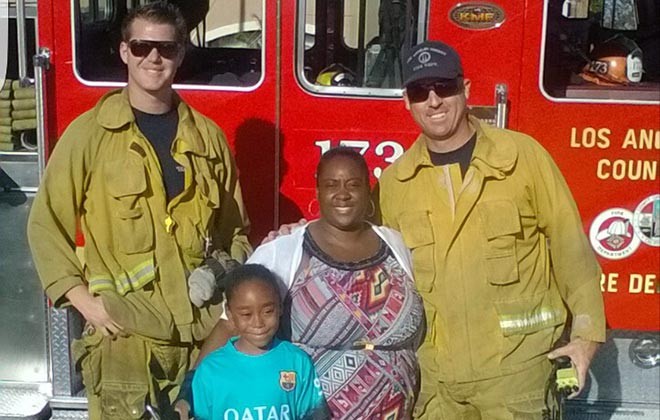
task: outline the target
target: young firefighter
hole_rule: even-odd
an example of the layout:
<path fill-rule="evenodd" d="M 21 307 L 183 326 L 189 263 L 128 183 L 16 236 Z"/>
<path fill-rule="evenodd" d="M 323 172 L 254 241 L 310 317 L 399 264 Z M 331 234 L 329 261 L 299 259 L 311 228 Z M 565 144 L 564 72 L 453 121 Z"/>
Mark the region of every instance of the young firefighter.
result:
<path fill-rule="evenodd" d="M 87 393 L 90 420 L 143 418 L 146 403 L 159 408 L 164 415 L 195 355 L 195 346 L 217 322 L 222 307 L 217 300 L 204 304 L 194 280 L 205 255 L 222 251 L 242 262 L 252 250 L 246 237 L 249 227 L 233 158 L 220 127 L 186 104 L 173 90 L 172 83 L 185 54 L 188 32 L 183 16 L 175 6 L 166 2 L 153 2 L 130 11 L 123 22 L 119 53 L 127 68 L 127 88 L 107 93 L 95 106 L 72 122 L 54 148 L 32 208 L 27 231 L 35 264 L 45 290 L 56 307 L 71 305 L 83 316 L 87 324 L 81 338 L 72 342 L 72 354 L 81 370 Z M 78 228 L 84 236 L 84 265 L 77 257 L 75 249 Z"/>
<path fill-rule="evenodd" d="M 277 419 L 281 420 L 328 419 L 329 415 L 312 360 L 306 353 L 289 342 L 282 341 L 274 337 L 279 327 L 281 308 L 277 281 L 273 273 L 261 265 L 247 264 L 236 269 L 227 276 L 225 292 L 229 319 L 238 335 L 230 340 L 225 346 L 208 355 L 196 369 L 192 386 L 195 418 L 201 420 L 232 419 Z"/>

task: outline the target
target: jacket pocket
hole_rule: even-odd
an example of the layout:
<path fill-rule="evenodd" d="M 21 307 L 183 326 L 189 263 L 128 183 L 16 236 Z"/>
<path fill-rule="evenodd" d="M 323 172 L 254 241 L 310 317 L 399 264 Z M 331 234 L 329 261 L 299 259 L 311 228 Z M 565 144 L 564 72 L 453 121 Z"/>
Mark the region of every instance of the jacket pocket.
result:
<path fill-rule="evenodd" d="M 416 287 L 421 291 L 428 292 L 432 290 L 435 274 L 435 243 L 432 226 L 429 217 L 429 212 L 425 210 L 421 211 L 404 212 L 400 218 L 399 224 L 404 241 L 407 247 L 411 249 Z"/>
<path fill-rule="evenodd" d="M 141 385 L 130 383 L 104 383 L 101 398 L 101 403 L 102 417 L 105 419 L 119 419 L 123 420 L 134 419 L 142 419 L 145 411 L 145 407 L 149 390 L 147 385 Z"/>
<path fill-rule="evenodd" d="M 102 351 L 101 344 L 103 337 L 102 333 L 98 331 L 91 332 L 91 328 L 87 327 L 80 339 L 73 340 L 72 345 L 72 356 L 77 367 L 81 372 L 84 385 L 88 392 L 95 395 L 99 395 L 101 382 L 101 353 Z"/>
<path fill-rule="evenodd" d="M 129 159 L 106 162 L 105 175 L 108 192 L 110 196 L 110 206 L 112 214 L 112 230 L 115 243 L 119 250 L 126 254 L 142 253 L 152 249 L 154 232 L 151 214 L 144 194 L 147 189 L 147 180 L 144 165 L 140 162 Z"/>
<path fill-rule="evenodd" d="M 173 214 L 177 223 L 175 233 L 177 241 L 186 255 L 195 260 L 201 261 L 204 257 L 206 245 L 206 237 L 211 241 L 214 223 L 215 211 L 210 202 L 202 195 L 198 189 L 190 200 L 186 202 L 179 203 Z M 212 250 L 217 248 L 222 244 L 211 243 Z"/>
<path fill-rule="evenodd" d="M 507 200 L 498 200 L 479 203 L 478 208 L 483 224 L 483 229 L 487 242 L 484 253 L 486 264 L 487 279 L 490 284 L 497 285 L 505 285 L 515 283 L 519 281 L 518 261 L 517 257 L 516 240 L 521 233 L 521 226 L 519 212 L 514 202 Z"/>
<path fill-rule="evenodd" d="M 189 218 L 182 218 L 176 231 L 177 240 L 186 255 L 198 259 L 203 259 L 205 252 L 205 237 L 209 236 L 200 228 L 199 223 Z"/>

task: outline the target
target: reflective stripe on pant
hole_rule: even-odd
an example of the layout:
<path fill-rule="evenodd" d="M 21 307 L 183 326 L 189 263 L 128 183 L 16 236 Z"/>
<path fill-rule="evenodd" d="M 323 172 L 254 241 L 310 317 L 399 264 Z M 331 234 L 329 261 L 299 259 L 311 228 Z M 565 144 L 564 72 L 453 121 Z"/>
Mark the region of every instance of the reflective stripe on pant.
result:
<path fill-rule="evenodd" d="M 526 370 L 514 374 L 480 381 L 461 383 L 450 383 L 436 382 L 435 392 L 423 405 L 421 400 L 414 412 L 415 419 L 434 420 L 538 420 L 542 419 L 542 411 L 545 406 L 544 393 L 551 369 L 551 363 L 547 361 Z"/>
<path fill-rule="evenodd" d="M 89 403 L 89 420 L 122 419 L 138 419 L 143 417 L 146 403 L 165 409 L 174 400 L 194 352 L 190 346 L 182 346 L 158 344 L 141 338 L 135 335 L 106 338 L 98 331 L 72 342 L 72 348 L 77 364 L 81 369 Z"/>

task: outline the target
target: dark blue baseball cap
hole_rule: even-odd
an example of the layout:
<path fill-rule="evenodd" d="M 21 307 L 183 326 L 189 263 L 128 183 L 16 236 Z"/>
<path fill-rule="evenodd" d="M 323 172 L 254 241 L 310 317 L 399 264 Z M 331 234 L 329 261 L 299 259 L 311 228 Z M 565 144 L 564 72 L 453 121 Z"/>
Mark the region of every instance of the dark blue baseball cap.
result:
<path fill-rule="evenodd" d="M 451 80 L 463 77 L 463 71 L 460 58 L 457 52 L 451 46 L 439 41 L 425 41 L 404 52 L 403 61 L 403 86 L 405 87 L 417 81 L 424 80 L 440 79 Z"/>

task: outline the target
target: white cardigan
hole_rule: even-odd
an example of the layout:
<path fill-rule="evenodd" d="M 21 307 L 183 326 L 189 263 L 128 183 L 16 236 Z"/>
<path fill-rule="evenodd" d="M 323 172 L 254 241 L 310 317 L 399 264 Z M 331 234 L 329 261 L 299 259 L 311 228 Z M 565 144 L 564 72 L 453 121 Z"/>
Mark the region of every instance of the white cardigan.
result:
<path fill-rule="evenodd" d="M 250 264 L 261 264 L 275 273 L 281 282 L 280 291 L 283 299 L 292 285 L 302 259 L 304 234 L 311 221 L 287 235 L 281 235 L 272 241 L 258 247 L 246 262 Z M 394 256 L 412 280 L 413 278 L 411 253 L 406 246 L 400 233 L 387 227 L 370 225 L 374 231 L 388 246 L 392 251 Z"/>

